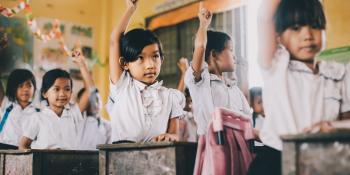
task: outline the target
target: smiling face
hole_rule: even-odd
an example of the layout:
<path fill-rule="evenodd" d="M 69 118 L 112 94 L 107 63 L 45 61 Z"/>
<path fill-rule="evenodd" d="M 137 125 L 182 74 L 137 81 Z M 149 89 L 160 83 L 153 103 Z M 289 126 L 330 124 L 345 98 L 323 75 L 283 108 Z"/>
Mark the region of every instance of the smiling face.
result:
<path fill-rule="evenodd" d="M 69 103 L 71 96 L 72 92 L 70 79 L 66 78 L 57 78 L 54 83 L 43 95 L 47 100 L 50 106 L 57 108 L 64 108 L 65 105 Z"/>
<path fill-rule="evenodd" d="M 16 91 L 16 99 L 20 104 L 25 103 L 29 103 L 31 100 L 33 96 L 34 92 L 34 86 L 31 81 L 32 80 L 28 80 L 19 85 Z"/>
<path fill-rule="evenodd" d="M 124 67 L 125 70 L 128 70 L 133 78 L 146 84 L 149 85 L 153 84 L 156 80 L 160 72 L 162 61 L 158 44 L 152 44 L 145 46 L 142 51 L 141 54 L 138 55 L 138 59 L 135 61 L 126 63 Z"/>
<path fill-rule="evenodd" d="M 317 28 L 314 28 L 310 26 L 306 25 L 307 26 L 299 26 L 291 27 L 286 30 L 281 34 L 280 39 L 281 44 L 283 44 L 290 53 L 291 54 L 291 58 L 294 59 L 302 61 L 313 61 L 317 53 L 319 53 L 322 47 L 322 30 Z"/>

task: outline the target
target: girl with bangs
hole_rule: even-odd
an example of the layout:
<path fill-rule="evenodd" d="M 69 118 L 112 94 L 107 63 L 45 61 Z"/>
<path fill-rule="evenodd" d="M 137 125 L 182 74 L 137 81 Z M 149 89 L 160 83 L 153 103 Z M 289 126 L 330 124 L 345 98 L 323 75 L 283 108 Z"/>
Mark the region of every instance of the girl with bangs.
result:
<path fill-rule="evenodd" d="M 259 39 L 259 62 L 262 72 L 264 83 L 263 102 L 266 117 L 263 127 L 258 135 L 265 146 L 265 151 L 259 154 L 251 165 L 249 174 L 281 174 L 281 157 L 282 143 L 280 135 L 295 134 L 301 133 L 316 124 L 326 121 L 333 121 L 350 111 L 349 104 L 349 99 L 344 95 L 345 87 L 345 67 L 341 64 L 316 60 L 316 55 L 320 52 L 324 45 L 324 34 L 326 26 L 326 20 L 321 3 L 317 0 L 270 0 L 264 2 L 260 10 L 259 21 L 260 30 Z"/>

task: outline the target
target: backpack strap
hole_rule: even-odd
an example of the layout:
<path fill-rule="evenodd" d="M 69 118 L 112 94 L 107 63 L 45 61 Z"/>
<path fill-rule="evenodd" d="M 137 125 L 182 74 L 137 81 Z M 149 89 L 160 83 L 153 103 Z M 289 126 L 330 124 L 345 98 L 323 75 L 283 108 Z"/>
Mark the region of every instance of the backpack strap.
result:
<path fill-rule="evenodd" d="M 13 104 L 12 104 L 7 108 L 6 109 L 6 110 L 4 114 L 0 123 L 0 133 L 1 133 L 6 122 L 8 118 L 9 113 L 11 112 L 13 108 Z"/>

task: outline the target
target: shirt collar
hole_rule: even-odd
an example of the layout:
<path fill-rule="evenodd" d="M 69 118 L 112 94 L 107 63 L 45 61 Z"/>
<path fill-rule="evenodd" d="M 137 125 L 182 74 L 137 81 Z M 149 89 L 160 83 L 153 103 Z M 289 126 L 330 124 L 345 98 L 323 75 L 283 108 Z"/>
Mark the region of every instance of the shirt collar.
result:
<path fill-rule="evenodd" d="M 159 90 L 161 87 L 163 83 L 163 81 L 157 82 L 159 81 L 157 81 L 151 85 L 147 85 L 137 80 L 133 79 L 134 83 L 139 90 L 142 91 L 146 89 L 150 89 Z"/>

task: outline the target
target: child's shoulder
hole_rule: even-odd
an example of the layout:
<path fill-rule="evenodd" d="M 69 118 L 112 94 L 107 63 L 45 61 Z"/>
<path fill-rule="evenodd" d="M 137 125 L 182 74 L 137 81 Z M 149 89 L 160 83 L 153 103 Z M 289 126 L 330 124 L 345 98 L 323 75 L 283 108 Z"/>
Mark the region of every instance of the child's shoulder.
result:
<path fill-rule="evenodd" d="M 339 63 L 331 61 L 321 61 L 319 64 L 319 73 L 323 76 L 330 79 L 337 80 L 341 80 L 344 78 L 346 70 L 346 68 L 344 64 Z"/>

